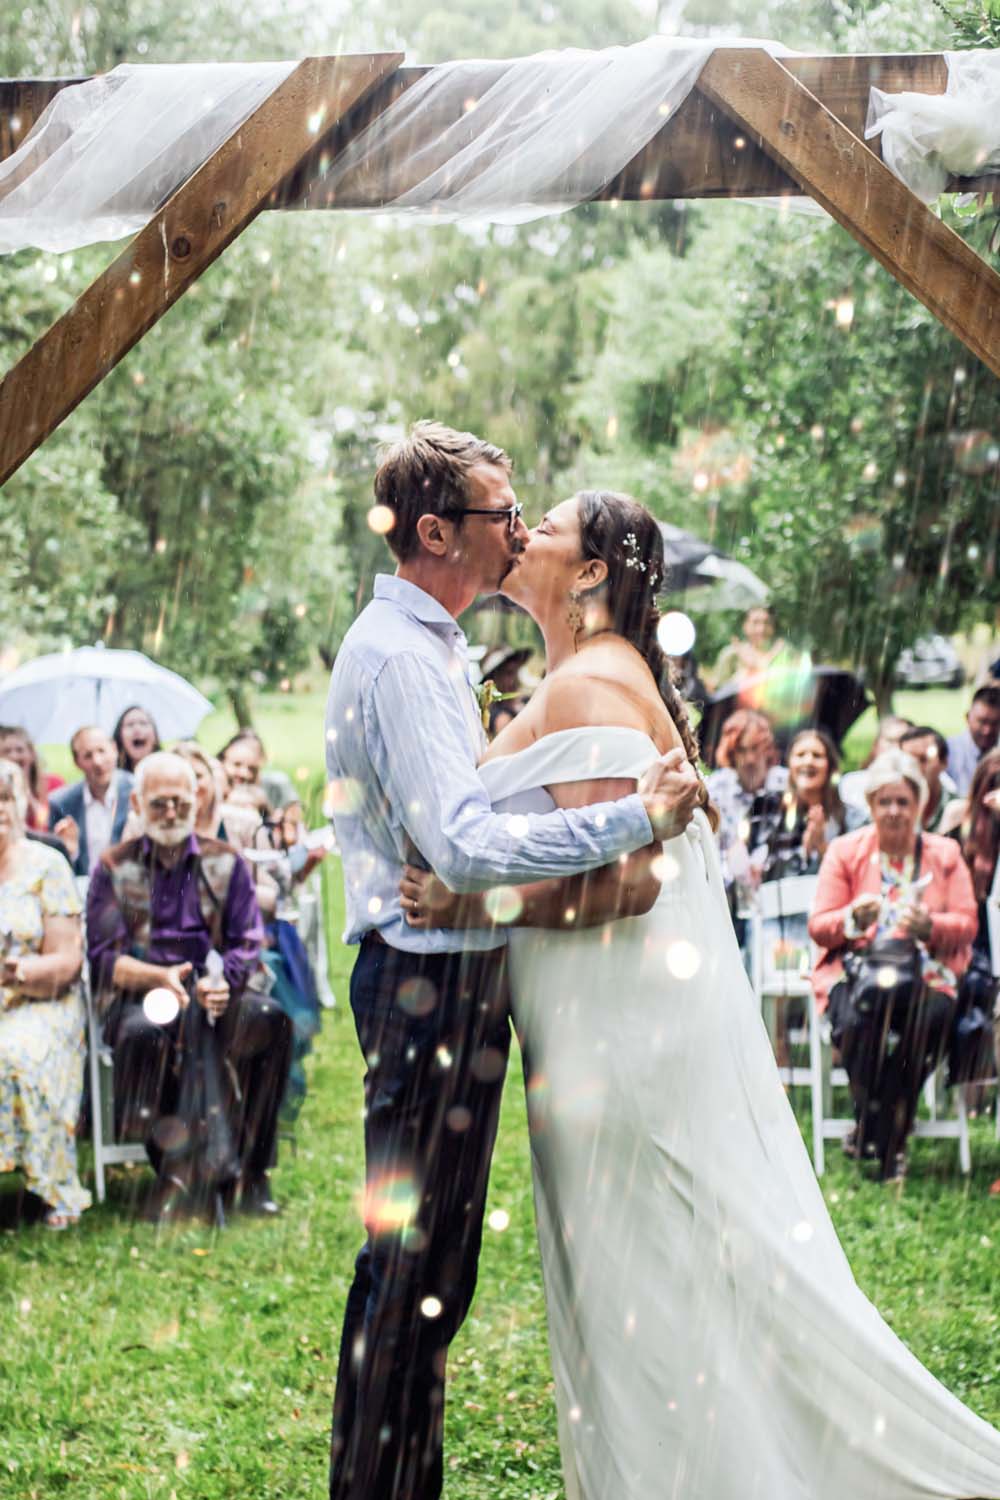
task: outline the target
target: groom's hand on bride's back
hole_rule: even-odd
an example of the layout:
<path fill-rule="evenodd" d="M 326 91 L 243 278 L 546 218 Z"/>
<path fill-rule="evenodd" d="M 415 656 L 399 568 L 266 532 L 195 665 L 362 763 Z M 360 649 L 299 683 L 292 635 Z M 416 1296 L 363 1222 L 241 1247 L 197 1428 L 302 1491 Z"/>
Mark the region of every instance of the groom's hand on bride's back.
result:
<path fill-rule="evenodd" d="M 651 766 L 639 781 L 637 790 L 642 800 L 656 839 L 669 839 L 682 832 L 691 821 L 699 798 L 701 781 L 682 748 L 676 747 Z"/>

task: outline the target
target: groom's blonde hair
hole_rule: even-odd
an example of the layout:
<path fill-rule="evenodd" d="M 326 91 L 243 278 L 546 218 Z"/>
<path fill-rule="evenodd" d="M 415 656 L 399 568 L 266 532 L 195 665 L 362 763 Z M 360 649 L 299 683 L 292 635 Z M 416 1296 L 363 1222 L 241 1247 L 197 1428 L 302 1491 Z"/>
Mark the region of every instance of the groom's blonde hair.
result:
<path fill-rule="evenodd" d="M 461 511 L 469 503 L 468 474 L 478 464 L 490 464 L 511 472 L 513 463 L 503 449 L 468 432 L 457 431 L 437 421 L 423 420 L 414 424 L 407 436 L 383 449 L 374 481 L 375 501 L 393 512 L 393 522 L 385 538 L 399 562 L 412 558 L 420 548 L 416 522 L 425 514 L 452 517 L 461 525 Z"/>

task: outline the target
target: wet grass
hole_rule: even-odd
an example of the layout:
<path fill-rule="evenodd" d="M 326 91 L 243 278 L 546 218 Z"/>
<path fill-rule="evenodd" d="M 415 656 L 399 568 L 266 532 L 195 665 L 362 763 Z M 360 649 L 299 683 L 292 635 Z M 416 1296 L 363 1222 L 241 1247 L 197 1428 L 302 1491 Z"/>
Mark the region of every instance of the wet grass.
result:
<path fill-rule="evenodd" d="M 286 1214 L 275 1224 L 238 1221 L 220 1235 L 198 1225 L 158 1231 L 133 1217 L 148 1174 L 114 1170 L 109 1203 L 86 1214 L 78 1231 L 59 1235 L 14 1220 L 17 1203 L 11 1178 L 2 1182 L 0 1258 L 0 1493 L 12 1500 L 47 1500 L 61 1494 L 104 1500 L 215 1500 L 243 1494 L 270 1500 L 314 1500 L 323 1493 L 328 1427 L 341 1310 L 360 1233 L 354 1199 L 361 1180 L 360 1061 L 345 1001 L 350 954 L 336 946 L 332 955 L 338 1008 L 328 1013 L 310 1068 L 310 1088 L 294 1152 L 285 1145 L 275 1183 Z M 1000 1341 L 997 1257 L 1000 1240 L 1000 1203 L 986 1196 L 1000 1163 L 989 1122 L 974 1126 L 974 1174 L 963 1182 L 950 1143 L 918 1143 L 903 1191 L 865 1181 L 834 1151 L 824 1184 L 828 1203 L 861 1284 L 921 1359 L 980 1414 L 1000 1425 Z M 509 1077 L 490 1199 L 511 1216 L 505 1232 L 487 1231 L 474 1310 L 453 1351 L 449 1397 L 446 1495 L 454 1500 L 562 1500 L 538 1261 L 534 1241 L 523 1090 L 516 1066 Z M 330 869 L 331 932 L 339 930 L 339 872 Z"/>

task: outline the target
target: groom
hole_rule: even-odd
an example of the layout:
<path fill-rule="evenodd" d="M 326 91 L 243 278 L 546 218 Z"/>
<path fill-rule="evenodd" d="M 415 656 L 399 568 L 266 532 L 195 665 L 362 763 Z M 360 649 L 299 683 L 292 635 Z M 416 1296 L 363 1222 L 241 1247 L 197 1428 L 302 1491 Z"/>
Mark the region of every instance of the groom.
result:
<path fill-rule="evenodd" d="M 698 779 L 676 751 L 646 773 L 635 795 L 600 807 L 515 818 L 494 814 L 475 768 L 486 744 L 468 672 L 465 637 L 455 621 L 478 594 L 498 591 L 528 542 L 504 451 L 472 435 L 424 420 L 384 456 L 373 486 L 397 563 L 396 574 L 376 576 L 373 599 L 347 633 L 333 669 L 326 719 L 327 761 L 345 881 L 348 943 L 360 945 L 349 990 L 357 1032 L 365 1058 L 366 1242 L 357 1259 L 346 1306 L 333 1415 L 330 1500 L 432 1500 L 440 1494 L 447 1348 L 468 1311 L 474 1289 L 489 1169 L 509 1048 L 503 931 L 416 930 L 406 925 L 397 891 L 403 862 L 414 845 L 437 874 L 457 892 L 587 871 L 684 828 L 692 815 Z"/>

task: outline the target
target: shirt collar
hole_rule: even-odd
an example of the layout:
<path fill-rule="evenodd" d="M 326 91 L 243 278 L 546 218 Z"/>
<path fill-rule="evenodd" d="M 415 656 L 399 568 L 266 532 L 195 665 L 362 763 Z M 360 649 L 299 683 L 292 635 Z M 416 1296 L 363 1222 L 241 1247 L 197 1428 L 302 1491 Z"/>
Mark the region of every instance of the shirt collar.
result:
<path fill-rule="evenodd" d="M 103 799 L 96 797 L 85 778 L 83 782 L 83 794 L 85 806 L 100 805 L 106 808 L 113 806 L 117 799 L 117 773 L 113 773 L 110 783 Z"/>
<path fill-rule="evenodd" d="M 392 602 L 421 623 L 441 629 L 442 627 L 464 642 L 465 638 L 455 619 L 439 601 L 418 586 L 395 575 L 380 574 L 376 576 L 374 583 L 374 597 Z"/>
<path fill-rule="evenodd" d="M 178 863 L 183 864 L 200 854 L 200 845 L 196 834 L 192 833 L 188 838 L 184 847 L 184 859 Z M 147 865 L 152 863 L 154 851 L 154 843 L 148 834 L 142 834 L 142 856 Z"/>

